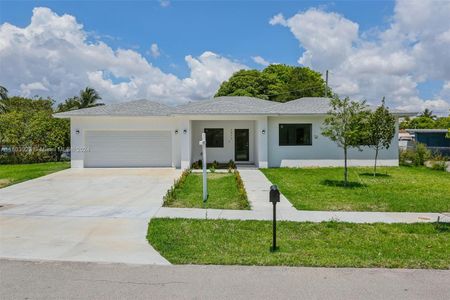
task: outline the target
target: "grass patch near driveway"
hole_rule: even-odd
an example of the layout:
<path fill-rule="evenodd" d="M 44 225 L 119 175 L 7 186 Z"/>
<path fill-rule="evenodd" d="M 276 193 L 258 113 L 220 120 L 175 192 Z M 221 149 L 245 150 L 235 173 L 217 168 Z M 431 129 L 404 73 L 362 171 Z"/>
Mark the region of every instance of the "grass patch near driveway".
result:
<path fill-rule="evenodd" d="M 251 209 L 238 172 L 232 172 L 230 173 L 208 173 L 208 195 L 207 208 L 222 209 Z M 171 207 L 198 208 L 203 208 L 202 193 L 203 189 L 202 178 L 202 173 L 185 172 L 182 176 L 175 184 L 173 188 L 169 190 L 164 200 L 164 206 Z"/>
<path fill-rule="evenodd" d="M 349 168 L 349 176 L 350 184 L 346 187 L 342 185 L 343 175 L 343 168 L 289 168 L 265 169 L 261 170 L 272 183 L 278 185 L 280 190 L 296 208 L 301 210 L 366 211 L 413 212 L 450 212 L 450 173 L 437 171 L 422 167 L 387 167 L 378 169 L 379 174 L 374 178 L 371 168 L 356 168 Z"/>
<path fill-rule="evenodd" d="M 48 163 L 22 164 L 8 165 L 0 165 L 0 188 L 28 180 L 43 176 L 59 171 L 66 169 L 70 167 L 70 162 L 50 162 Z"/>
<path fill-rule="evenodd" d="M 149 225 L 147 238 L 153 247 L 172 263 L 177 264 L 261 265 L 268 265 L 330 267 L 372 267 L 395 268 L 431 268 L 446 269 L 450 268 L 450 229 L 448 224 L 355 224 L 330 222 L 314 223 L 278 222 L 278 244 L 280 251 L 273 253 L 269 252 L 272 236 L 272 223 L 268 221 L 197 220 L 189 219 L 152 219 Z"/>

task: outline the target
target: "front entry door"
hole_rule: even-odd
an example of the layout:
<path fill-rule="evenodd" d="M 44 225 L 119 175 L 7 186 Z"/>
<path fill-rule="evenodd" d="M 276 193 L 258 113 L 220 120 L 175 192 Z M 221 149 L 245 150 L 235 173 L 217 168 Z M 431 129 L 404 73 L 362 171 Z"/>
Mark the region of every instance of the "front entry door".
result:
<path fill-rule="evenodd" d="M 249 161 L 249 129 L 235 129 L 235 161 Z"/>

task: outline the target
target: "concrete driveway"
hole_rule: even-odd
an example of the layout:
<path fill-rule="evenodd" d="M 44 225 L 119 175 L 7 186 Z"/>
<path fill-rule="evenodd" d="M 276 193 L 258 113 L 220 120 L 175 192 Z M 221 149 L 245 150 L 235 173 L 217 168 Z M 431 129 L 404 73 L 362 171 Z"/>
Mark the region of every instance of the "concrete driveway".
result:
<path fill-rule="evenodd" d="M 145 240 L 148 221 L 161 206 L 163 195 L 180 174 L 180 170 L 168 169 L 70 169 L 11 186 L 0 190 L 0 257 L 23 259 L 133 263 L 146 264 L 169 264 Z"/>

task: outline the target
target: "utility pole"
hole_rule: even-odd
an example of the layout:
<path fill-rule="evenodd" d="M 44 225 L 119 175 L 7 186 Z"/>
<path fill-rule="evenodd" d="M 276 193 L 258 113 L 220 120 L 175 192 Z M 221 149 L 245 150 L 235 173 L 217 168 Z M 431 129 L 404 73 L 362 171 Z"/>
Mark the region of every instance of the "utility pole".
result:
<path fill-rule="evenodd" d="M 328 90 L 328 70 L 326 70 L 326 77 L 325 81 L 326 81 L 325 93 L 325 97 L 326 99 L 328 92 L 327 94 Z"/>

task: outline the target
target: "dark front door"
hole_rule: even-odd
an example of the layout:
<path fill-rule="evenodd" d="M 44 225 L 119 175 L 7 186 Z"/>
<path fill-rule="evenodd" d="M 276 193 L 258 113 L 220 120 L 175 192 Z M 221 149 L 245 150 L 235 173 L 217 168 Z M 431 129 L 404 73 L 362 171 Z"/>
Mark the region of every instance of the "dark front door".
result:
<path fill-rule="evenodd" d="M 249 129 L 235 129 L 235 161 L 249 161 Z"/>

